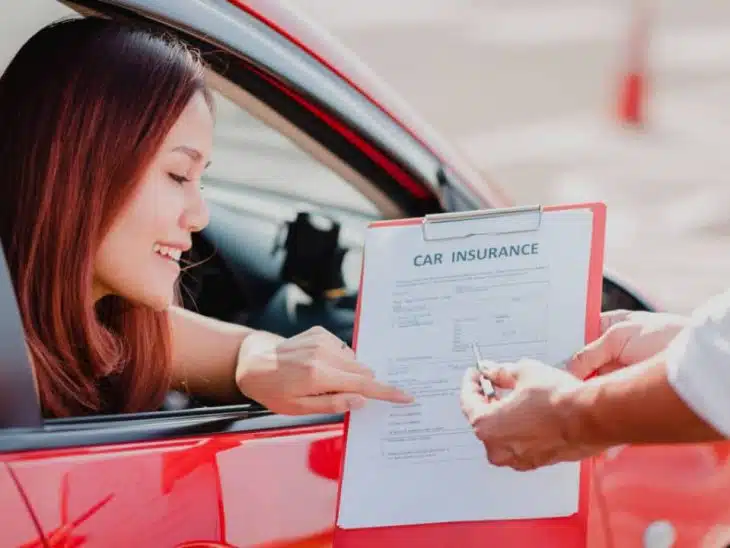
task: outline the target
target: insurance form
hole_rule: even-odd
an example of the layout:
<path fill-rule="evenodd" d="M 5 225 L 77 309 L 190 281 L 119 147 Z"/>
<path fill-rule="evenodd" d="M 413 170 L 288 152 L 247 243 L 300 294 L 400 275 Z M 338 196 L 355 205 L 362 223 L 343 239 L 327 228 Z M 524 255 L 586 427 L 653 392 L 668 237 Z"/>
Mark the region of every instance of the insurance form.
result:
<path fill-rule="evenodd" d="M 502 230 L 482 230 L 462 224 L 445 228 L 440 237 L 429 238 L 420 222 L 369 228 L 366 238 L 357 342 L 357 359 L 374 370 L 377 378 L 399 386 L 416 397 L 412 404 L 402 405 L 373 401 L 350 415 L 337 523 L 341 529 L 479 520 L 500 520 L 568 516 L 578 511 L 579 463 L 563 463 L 524 473 L 490 465 L 483 444 L 475 437 L 459 406 L 459 390 L 465 370 L 474 364 L 473 343 L 485 359 L 512 360 L 529 357 L 557 365 L 584 345 L 593 215 L 589 208 L 543 212 L 535 229 L 508 231 L 510 219 L 501 220 Z"/>

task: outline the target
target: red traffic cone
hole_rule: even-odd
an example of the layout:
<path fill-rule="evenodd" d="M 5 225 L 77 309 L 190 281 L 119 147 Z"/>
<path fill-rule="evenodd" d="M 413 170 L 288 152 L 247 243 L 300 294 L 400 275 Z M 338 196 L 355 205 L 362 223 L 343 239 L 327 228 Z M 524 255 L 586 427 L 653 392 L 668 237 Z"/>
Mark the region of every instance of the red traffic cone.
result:
<path fill-rule="evenodd" d="M 618 115 L 619 119 L 622 124 L 634 127 L 643 127 L 645 118 L 646 83 L 644 74 L 640 72 L 629 71 L 624 77 L 621 88 L 618 109 Z"/>
<path fill-rule="evenodd" d="M 626 69 L 622 75 L 619 83 L 618 104 L 618 117 L 621 124 L 632 127 L 643 127 L 646 122 L 646 106 L 648 95 L 648 77 L 647 70 L 648 60 L 650 15 L 648 0 L 634 0 L 629 29 Z"/>

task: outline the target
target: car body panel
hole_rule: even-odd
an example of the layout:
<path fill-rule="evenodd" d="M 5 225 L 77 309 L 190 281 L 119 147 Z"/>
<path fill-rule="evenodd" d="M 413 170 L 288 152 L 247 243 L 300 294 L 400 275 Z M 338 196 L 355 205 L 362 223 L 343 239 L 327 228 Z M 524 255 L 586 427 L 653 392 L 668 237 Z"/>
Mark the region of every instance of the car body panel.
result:
<path fill-rule="evenodd" d="M 234 546 L 299 546 L 331 537 L 333 512 L 337 491 L 336 475 L 341 457 L 342 424 L 189 437 L 172 440 L 26 452 L 7 456 L 9 465 L 26 495 L 47 538 L 83 538 L 87 546 L 181 546 L 192 542 L 221 543 Z"/>
<path fill-rule="evenodd" d="M 15 479 L 9 467 L 0 461 L 0 509 L 2 509 L 3 518 L 1 532 L 2 546 L 19 546 L 27 548 L 35 547 L 43 548 L 42 538 L 22 493 L 19 489 Z"/>
<path fill-rule="evenodd" d="M 601 458 L 596 468 L 595 478 L 600 488 L 607 522 L 616 546 L 631 548 L 642 548 L 647 531 L 654 525 L 668 530 L 670 526 L 676 543 L 670 546 L 719 548 L 730 545 L 730 444 L 723 442 L 710 444 L 692 444 L 673 446 L 660 445 L 641 447 L 624 446 L 611 449 Z"/>

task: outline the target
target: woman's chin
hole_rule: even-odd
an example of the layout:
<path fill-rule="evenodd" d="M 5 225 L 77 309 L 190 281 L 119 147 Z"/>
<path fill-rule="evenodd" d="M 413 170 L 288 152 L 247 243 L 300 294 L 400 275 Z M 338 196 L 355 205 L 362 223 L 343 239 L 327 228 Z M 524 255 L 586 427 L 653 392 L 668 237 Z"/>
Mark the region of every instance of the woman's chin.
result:
<path fill-rule="evenodd" d="M 172 288 L 161 289 L 158 291 L 151 291 L 148 289 L 144 294 L 133 300 L 138 304 L 152 309 L 158 311 L 164 311 L 175 303 L 174 292 Z"/>
<path fill-rule="evenodd" d="M 149 307 L 157 311 L 163 311 L 167 309 L 174 304 L 174 299 L 172 293 L 168 294 L 170 295 L 159 296 L 151 300 L 148 304 Z"/>
<path fill-rule="evenodd" d="M 145 277 L 140 277 L 132 281 L 128 278 L 124 280 L 126 282 L 116 284 L 116 287 L 109 285 L 114 289 L 109 291 L 110 294 L 114 294 L 135 305 L 152 309 L 158 311 L 163 311 L 167 309 L 175 303 L 177 299 L 177 287 L 178 281 L 168 276 L 164 278 L 160 276 L 147 276 Z"/>

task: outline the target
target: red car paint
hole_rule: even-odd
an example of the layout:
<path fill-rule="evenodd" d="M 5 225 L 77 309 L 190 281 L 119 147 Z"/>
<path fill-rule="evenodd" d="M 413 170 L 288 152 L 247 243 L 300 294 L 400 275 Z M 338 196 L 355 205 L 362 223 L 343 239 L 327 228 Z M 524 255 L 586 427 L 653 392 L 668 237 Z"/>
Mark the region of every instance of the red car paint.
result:
<path fill-rule="evenodd" d="M 228 434 L 179 440 L 32 452 L 4 456 L 33 508 L 36 517 L 46 536 L 61 546 L 83 539 L 83 546 L 151 546 L 214 546 L 289 547 L 324 546 L 330 541 L 337 483 L 331 472 L 338 469 L 342 435 L 341 425 L 335 425 L 241 434 Z M 24 541 L 31 537 L 32 529 L 13 533 Z M 314 449 L 328 443 L 334 439 L 333 450 L 319 451 Z M 328 470 L 325 477 L 317 470 Z"/>
<path fill-rule="evenodd" d="M 32 546 L 40 540 L 39 532 L 22 494 L 17 488 L 16 482 L 7 464 L 0 463 L 0 508 L 3 516 L 0 536 L 2 546 Z M 42 543 L 37 546 L 43 547 Z"/>

